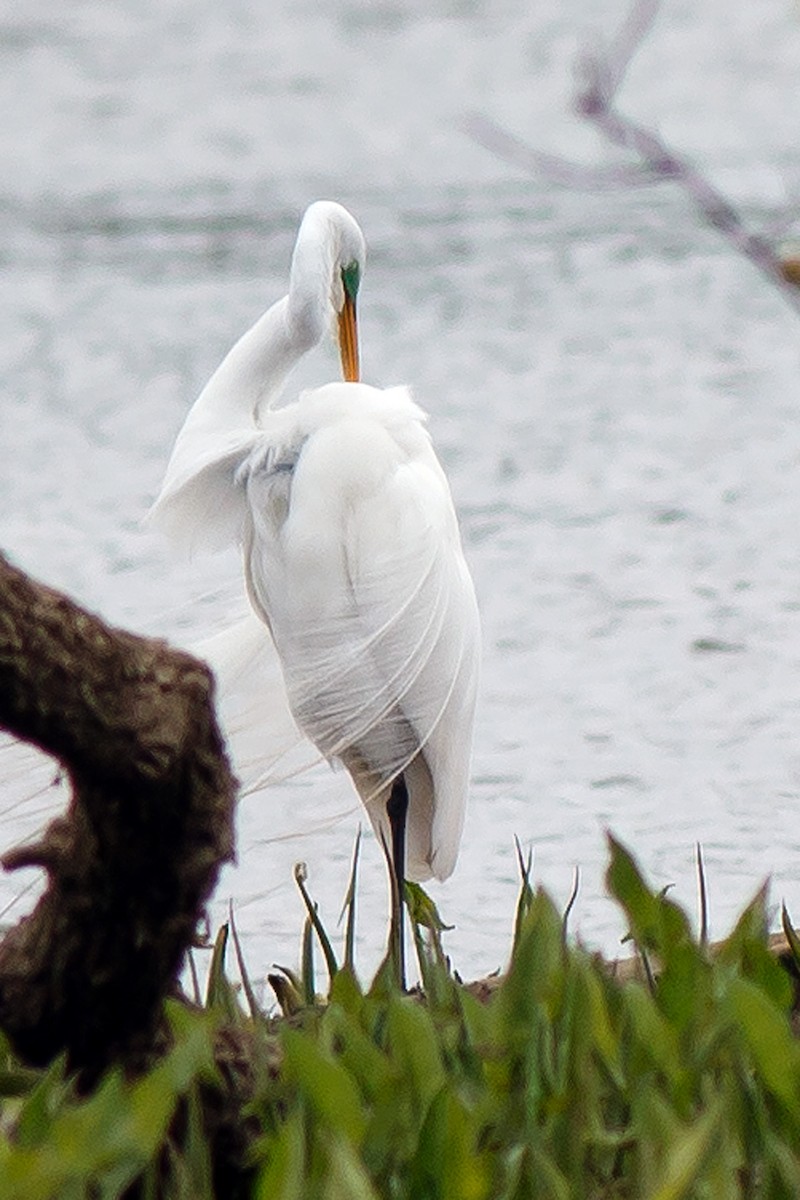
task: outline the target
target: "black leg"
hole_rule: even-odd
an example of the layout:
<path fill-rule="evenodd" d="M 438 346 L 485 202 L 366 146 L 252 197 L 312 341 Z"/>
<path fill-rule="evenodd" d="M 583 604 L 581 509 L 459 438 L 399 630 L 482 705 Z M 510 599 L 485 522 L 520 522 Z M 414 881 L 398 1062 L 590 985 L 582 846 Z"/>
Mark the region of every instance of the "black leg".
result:
<path fill-rule="evenodd" d="M 392 862 L 394 870 L 393 895 L 392 941 L 398 981 L 401 987 L 405 989 L 404 895 L 405 865 L 406 823 L 409 799 L 404 777 L 401 773 L 393 782 L 390 796 L 387 802 L 387 815 L 390 825 L 392 841 Z"/>

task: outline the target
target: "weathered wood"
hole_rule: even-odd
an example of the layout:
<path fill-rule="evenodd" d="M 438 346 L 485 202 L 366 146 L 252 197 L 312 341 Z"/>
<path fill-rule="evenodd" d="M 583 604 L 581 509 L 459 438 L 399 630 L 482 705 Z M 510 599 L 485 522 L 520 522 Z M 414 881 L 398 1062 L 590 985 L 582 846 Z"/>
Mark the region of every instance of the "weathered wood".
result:
<path fill-rule="evenodd" d="M 66 1049 L 69 1065 L 89 1080 L 112 1061 L 131 1065 L 146 1059 L 155 1042 L 163 996 L 171 990 L 222 863 L 232 858 L 235 786 L 213 711 L 213 678 L 207 666 L 159 641 L 116 630 L 60 594 L 31 580 L 0 556 L 0 726 L 55 756 L 69 775 L 73 793 L 66 814 L 52 822 L 38 843 L 9 852 L 2 862 L 7 869 L 40 864 L 47 873 L 49 885 L 34 911 L 7 934 L 0 945 L 0 1025 L 22 1057 L 41 1065 Z"/>

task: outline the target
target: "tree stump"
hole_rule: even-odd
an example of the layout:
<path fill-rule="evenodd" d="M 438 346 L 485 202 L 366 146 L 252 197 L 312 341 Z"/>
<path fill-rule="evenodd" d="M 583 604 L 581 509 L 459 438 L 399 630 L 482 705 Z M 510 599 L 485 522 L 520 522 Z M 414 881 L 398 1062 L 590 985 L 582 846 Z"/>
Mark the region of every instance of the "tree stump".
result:
<path fill-rule="evenodd" d="M 10 851 L 2 861 L 7 869 L 39 864 L 48 873 L 47 889 L 33 912 L 9 932 L 0 944 L 0 1026 L 9 1036 L 16 1052 L 33 1064 L 45 1064 L 65 1049 L 69 1065 L 87 1085 L 110 1063 L 143 1066 L 156 1045 L 163 997 L 175 987 L 177 976 L 223 862 L 232 859 L 235 786 L 213 710 L 213 675 L 204 664 L 162 642 L 115 629 L 59 593 L 32 581 L 0 556 L 0 726 L 54 756 L 70 777 L 72 793 L 67 812 L 51 823 L 38 843 Z"/>

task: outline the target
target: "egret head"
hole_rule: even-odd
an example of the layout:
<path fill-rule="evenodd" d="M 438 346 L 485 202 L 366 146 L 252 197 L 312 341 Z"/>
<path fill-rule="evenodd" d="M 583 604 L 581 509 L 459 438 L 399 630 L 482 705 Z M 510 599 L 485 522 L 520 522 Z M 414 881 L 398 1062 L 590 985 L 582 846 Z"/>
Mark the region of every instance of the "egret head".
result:
<path fill-rule="evenodd" d="M 294 251 L 290 285 L 290 302 L 295 328 L 303 334 L 311 346 L 318 338 L 324 326 L 332 327 L 339 346 L 344 378 L 348 381 L 359 381 L 359 361 L 356 316 L 356 299 L 366 260 L 366 246 L 360 227 L 344 206 L 332 201 L 317 201 L 309 206 L 303 218 Z M 320 304 L 328 313 L 320 311 Z"/>

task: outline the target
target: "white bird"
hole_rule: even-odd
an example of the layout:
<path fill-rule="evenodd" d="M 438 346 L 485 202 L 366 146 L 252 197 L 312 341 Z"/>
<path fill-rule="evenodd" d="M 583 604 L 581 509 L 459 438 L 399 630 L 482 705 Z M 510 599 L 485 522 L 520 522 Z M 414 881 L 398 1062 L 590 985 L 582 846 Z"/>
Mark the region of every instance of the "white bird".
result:
<path fill-rule="evenodd" d="M 151 518 L 186 547 L 214 548 L 239 539 L 249 600 L 276 647 L 294 721 L 326 759 L 343 761 L 384 846 L 391 837 L 397 879 L 447 878 L 456 863 L 467 795 L 479 659 L 479 620 L 473 585 L 465 562 L 449 487 L 425 426 L 425 415 L 403 387 L 380 390 L 359 382 L 355 304 L 365 261 L 365 240 L 354 218 L 339 204 L 319 200 L 303 216 L 293 254 L 288 295 L 277 301 L 232 348 L 193 405 L 178 436 Z M 303 393 L 296 402 L 274 408 L 289 369 L 330 330 L 337 331 L 345 380 Z"/>

